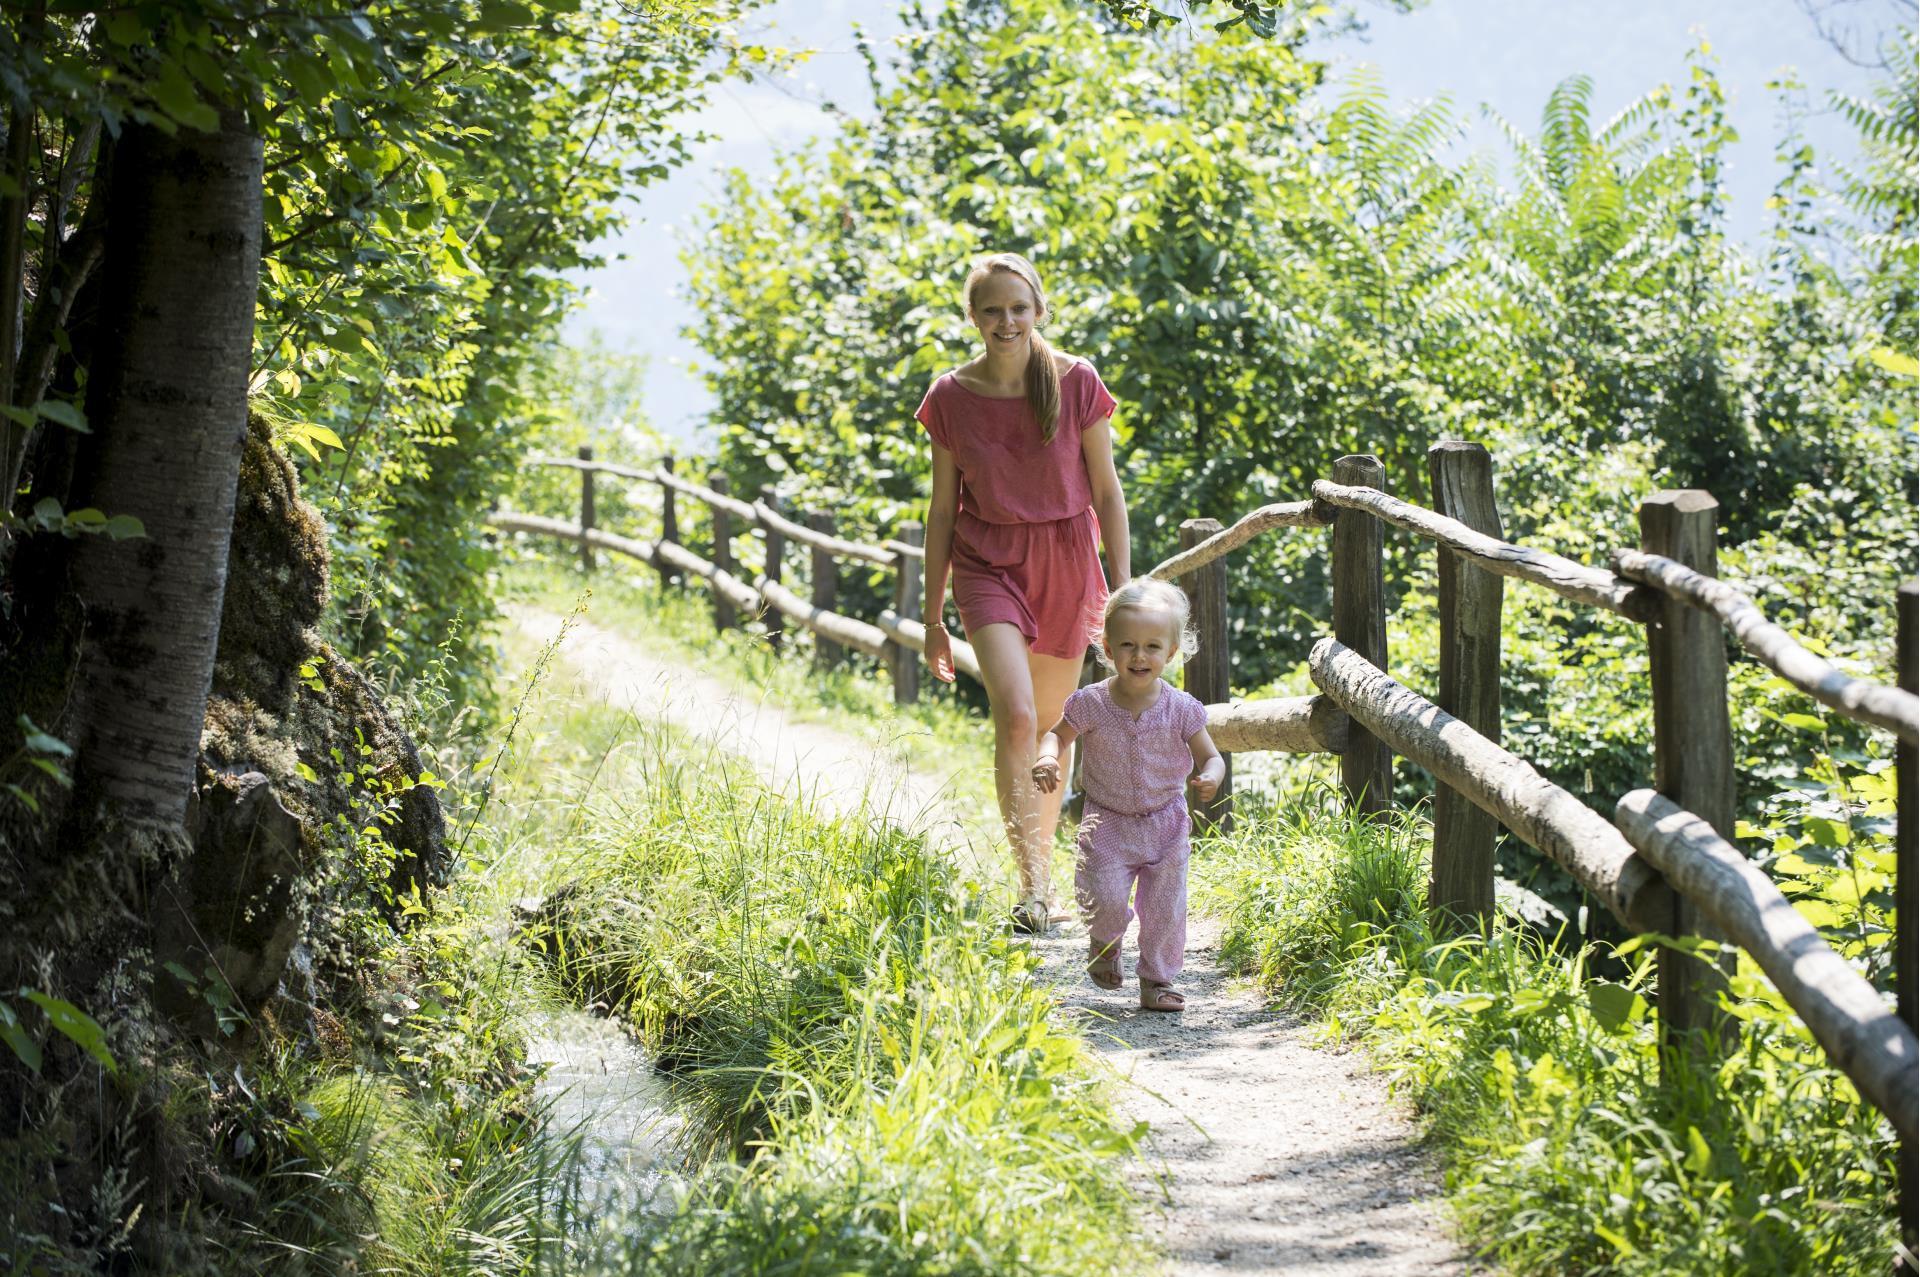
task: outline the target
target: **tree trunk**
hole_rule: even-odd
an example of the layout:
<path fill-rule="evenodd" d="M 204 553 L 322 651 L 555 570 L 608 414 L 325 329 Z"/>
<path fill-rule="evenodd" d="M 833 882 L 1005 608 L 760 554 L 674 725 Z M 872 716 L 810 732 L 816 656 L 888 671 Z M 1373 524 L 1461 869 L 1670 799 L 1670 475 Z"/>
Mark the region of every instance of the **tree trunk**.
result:
<path fill-rule="evenodd" d="M 123 541 L 87 535 L 74 544 L 70 581 L 86 612 L 67 733 L 77 746 L 82 792 L 125 819 L 177 828 L 184 819 L 198 752 L 220 622 L 239 464 L 246 432 L 246 401 L 261 243 L 262 144 L 233 113 L 214 134 L 183 128 L 173 138 L 147 127 L 129 126 L 115 152 L 101 303 L 104 321 L 89 379 L 87 410 L 93 433 L 75 477 L 72 504 L 139 518 L 146 535 Z"/>

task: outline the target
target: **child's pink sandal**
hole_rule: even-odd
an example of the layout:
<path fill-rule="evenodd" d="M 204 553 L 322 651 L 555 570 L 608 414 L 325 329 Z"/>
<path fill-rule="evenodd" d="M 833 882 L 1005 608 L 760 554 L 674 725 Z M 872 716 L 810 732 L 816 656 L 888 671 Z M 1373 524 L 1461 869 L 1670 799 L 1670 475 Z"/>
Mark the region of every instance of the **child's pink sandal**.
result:
<path fill-rule="evenodd" d="M 1095 985 L 1104 989 L 1118 989 L 1123 983 L 1119 945 L 1117 941 L 1103 949 L 1096 943 L 1090 945 L 1087 972 Z"/>
<path fill-rule="evenodd" d="M 1140 1002 L 1142 1009 L 1160 1012 L 1179 1012 L 1184 1010 L 1184 997 L 1165 982 L 1153 981 L 1143 978 L 1140 983 L 1141 987 Z"/>

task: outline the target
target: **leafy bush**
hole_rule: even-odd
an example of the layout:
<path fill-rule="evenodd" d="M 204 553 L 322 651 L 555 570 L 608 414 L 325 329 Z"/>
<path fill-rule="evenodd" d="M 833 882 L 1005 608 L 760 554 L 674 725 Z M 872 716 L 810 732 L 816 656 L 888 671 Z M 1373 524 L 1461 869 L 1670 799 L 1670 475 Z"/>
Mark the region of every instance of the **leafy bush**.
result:
<path fill-rule="evenodd" d="M 1446 940 L 1431 931 L 1420 904 L 1428 830 L 1419 819 L 1363 823 L 1324 799 L 1211 843 L 1196 857 L 1197 903 L 1227 922 L 1223 954 L 1283 1000 L 1323 1015 L 1331 1031 L 1358 1037 L 1422 1111 L 1444 1164 L 1449 1195 L 1469 1239 L 1489 1258 L 1515 1273 L 1712 1274 L 1876 1273 L 1885 1271 L 1898 1230 L 1892 1214 L 1895 1145 L 1888 1127 L 1834 1067 L 1745 956 L 1732 986 L 1738 1036 L 1713 1065 L 1659 1055 L 1647 999 L 1653 954 L 1639 945 L 1581 946 L 1570 955 L 1504 923 L 1488 935 Z M 1601 959 L 1628 963 L 1619 981 L 1592 974 Z M 1836 932 L 1843 939 L 1856 923 L 1843 918 Z"/>

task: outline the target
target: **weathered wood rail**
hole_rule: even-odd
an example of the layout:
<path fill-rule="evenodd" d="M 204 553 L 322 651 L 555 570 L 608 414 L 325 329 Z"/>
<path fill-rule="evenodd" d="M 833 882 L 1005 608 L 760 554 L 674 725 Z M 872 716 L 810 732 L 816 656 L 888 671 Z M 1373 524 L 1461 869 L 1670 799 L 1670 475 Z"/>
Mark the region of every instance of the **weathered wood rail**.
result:
<path fill-rule="evenodd" d="M 1704 491 L 1659 492 L 1642 504 L 1640 547 L 1615 552 L 1609 571 L 1502 539 L 1487 451 L 1477 445 L 1446 440 L 1428 454 L 1433 509 L 1390 495 L 1377 458 L 1349 456 L 1303 500 L 1263 506 L 1224 528 L 1210 518 L 1182 524 L 1180 551 L 1150 571 L 1187 589 L 1205 626 L 1185 676 L 1207 704 L 1209 728 L 1223 752 L 1276 751 L 1337 754 L 1347 796 L 1362 812 L 1388 809 L 1395 755 L 1427 769 L 1437 784 L 1430 904 L 1441 921 L 1458 929 L 1486 926 L 1495 906 L 1493 843 L 1500 825 L 1553 859 L 1633 931 L 1704 935 L 1748 950 L 1828 1054 L 1905 1140 L 1901 1220 L 1912 1246 L 1920 1047 L 1915 1038 L 1919 815 L 1913 758 L 1920 739 L 1920 585 L 1903 585 L 1897 601 L 1899 688 L 1845 675 L 1765 618 L 1760 606 L 1715 576 L 1716 504 Z M 767 492 L 751 503 L 732 496 L 717 471 L 704 485 L 675 474 L 673 457 L 650 469 L 595 463 L 585 448 L 578 459 L 540 459 L 582 473 L 579 523 L 510 512 L 490 516 L 497 529 L 575 540 L 588 570 L 596 547 L 648 562 L 669 585 L 693 576 L 710 586 L 721 627 L 753 614 L 792 622 L 816 635 L 816 659 L 829 664 L 850 648 L 888 665 L 897 701 L 916 698 L 926 629 L 918 619 L 922 529 L 911 522 L 880 543 L 840 537 L 830 512 L 792 516 Z M 1733 845 L 1733 760 L 1727 689 L 1727 635 L 1754 660 L 1841 715 L 1893 734 L 1897 769 L 1895 1009 L 1870 985 Z M 1654 710 L 1654 784 L 1620 798 L 1611 821 L 1498 744 L 1502 580 L 1524 581 L 1646 628 Z M 1225 555 L 1276 528 L 1329 530 L 1334 633 L 1314 648 L 1308 667 L 1320 695 L 1234 702 L 1228 693 Z M 1393 680 L 1386 642 L 1383 532 L 1393 526 L 1436 544 L 1442 655 L 1437 703 Z M 1664 1055 L 1713 1050 L 1722 969 L 1670 947 L 1661 952 L 1656 1001 Z M 596 473 L 654 484 L 661 490 L 662 536 L 642 542 L 593 527 Z M 894 604 L 871 622 L 838 612 L 838 559 L 868 563 L 895 572 Z M 676 495 L 702 502 L 714 516 L 711 560 L 680 545 Z M 782 585 L 782 558 L 789 543 L 812 552 L 811 598 Z M 761 571 L 749 577 L 734 565 L 736 531 L 762 532 Z M 978 681 L 978 660 L 965 642 L 954 643 L 955 666 Z M 1230 821 L 1232 801 L 1226 788 L 1204 819 Z"/>

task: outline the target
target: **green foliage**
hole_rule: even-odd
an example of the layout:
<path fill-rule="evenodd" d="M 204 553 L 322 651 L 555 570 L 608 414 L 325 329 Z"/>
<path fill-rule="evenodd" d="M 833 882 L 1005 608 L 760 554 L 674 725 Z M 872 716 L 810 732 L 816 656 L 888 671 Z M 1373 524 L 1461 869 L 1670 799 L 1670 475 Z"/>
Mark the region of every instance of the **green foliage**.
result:
<path fill-rule="evenodd" d="M 118 1072 L 118 1066 L 107 1044 L 104 1031 L 99 1023 L 71 1003 L 31 988 L 19 988 L 15 995 L 40 1008 L 44 1014 L 48 1027 L 81 1049 L 108 1073 Z M 44 1054 L 39 1043 L 22 1022 L 18 1013 L 4 1001 L 0 1001 L 0 1041 L 4 1041 L 16 1058 L 32 1072 L 38 1075 Z"/>
<path fill-rule="evenodd" d="M 1884 1270 L 1894 1244 L 1894 1142 L 1888 1127 L 1826 1058 L 1749 959 L 1732 982 L 1737 1039 L 1711 1067 L 1659 1059 L 1646 994 L 1652 967 L 1651 949 L 1581 947 L 1570 955 L 1503 923 L 1489 936 L 1445 941 L 1430 929 L 1420 904 L 1428 831 L 1420 820 L 1363 823 L 1323 800 L 1213 842 L 1195 857 L 1197 902 L 1226 920 L 1223 954 L 1286 1002 L 1316 1011 L 1333 1031 L 1358 1037 L 1424 1114 L 1445 1166 L 1449 1196 L 1471 1243 L 1511 1273 L 1717 1274 L 1876 1273 Z M 1827 934 L 1843 943 L 1860 926 L 1859 909 L 1845 910 Z M 1602 958 L 1625 975 L 1612 980 L 1594 974 Z"/>
<path fill-rule="evenodd" d="M 1828 259 L 1833 235 L 1911 246 L 1913 221 L 1894 194 L 1911 149 L 1913 84 L 1900 74 L 1857 113 L 1885 191 L 1836 221 L 1811 152 L 1784 145 L 1781 221 L 1763 262 L 1727 239 L 1722 164 L 1731 133 L 1709 50 L 1695 49 L 1680 83 L 1656 86 L 1606 121 L 1593 117 L 1591 80 L 1573 76 L 1550 94 L 1534 131 L 1503 120 L 1512 177 L 1483 158 L 1445 159 L 1462 119 L 1446 100 L 1401 111 L 1382 82 L 1359 74 L 1333 95 L 1293 35 L 1104 32 L 1066 0 L 929 7 L 877 95 L 878 119 L 847 122 L 832 144 L 790 155 L 771 183 L 735 178 L 690 259 L 723 462 L 738 489 L 773 481 L 859 535 L 885 535 L 924 499 L 928 448 L 909 416 L 930 377 L 972 353 L 956 290 L 968 257 L 991 248 L 1024 252 L 1039 264 L 1054 308 L 1052 340 L 1094 360 L 1121 402 L 1115 429 L 1139 564 L 1170 554 L 1179 521 L 1300 497 L 1345 452 L 1381 455 L 1391 491 L 1425 500 L 1427 446 L 1445 436 L 1479 439 L 1493 450 L 1506 537 L 1596 564 L 1636 540 L 1636 502 L 1661 487 L 1709 487 L 1721 501 L 1720 571 L 1847 669 L 1888 680 L 1892 590 L 1912 555 L 1913 384 L 1883 352 L 1910 351 L 1911 271 L 1898 256 Z M 1506 615 L 1505 737 L 1556 781 L 1603 804 L 1648 774 L 1647 681 L 1643 635 L 1617 619 L 1512 585 Z M 1331 615 L 1323 533 L 1261 537 L 1230 561 L 1230 622 L 1236 691 L 1302 690 L 1298 666 Z M 1424 541 L 1388 537 L 1394 669 L 1416 687 L 1434 686 L 1433 559 Z M 1747 799 L 1800 769 L 1807 742 L 1766 716 L 1805 707 L 1737 661 L 1733 679 Z M 1566 882 L 1515 849 L 1507 868 L 1575 907 Z"/>
<path fill-rule="evenodd" d="M 22 733 L 22 744 L 0 764 L 0 784 L 11 799 L 36 815 L 40 810 L 40 799 L 30 786 L 42 777 L 63 788 L 72 788 L 72 778 L 66 769 L 74 751 L 67 742 L 38 728 L 25 713 L 16 717 L 16 726 Z"/>
<path fill-rule="evenodd" d="M 49 140 L 19 173 L 0 174 L 32 207 L 22 259 L 0 267 L 28 296 L 27 365 L 45 353 L 52 391 L 33 408 L 7 407 L 14 424 L 81 431 L 91 329 L 67 322 L 68 293 L 86 285 L 104 229 L 93 175 L 107 166 L 122 126 L 213 129 L 222 110 L 240 112 L 265 143 L 264 243 L 252 394 L 285 446 L 299 449 L 305 491 L 328 518 L 333 554 L 332 628 L 351 653 L 412 669 L 432 659 L 461 616 L 469 640 L 492 615 L 482 514 L 510 483 L 530 437 L 551 414 L 559 324 L 577 293 L 568 275 L 598 263 L 593 246 L 621 224 L 620 203 L 688 159 L 695 137 L 679 125 L 717 78 L 768 56 L 735 40 L 730 23 L 757 0 L 536 0 L 530 3 L 341 4 L 306 0 L 295 3 L 131 8 L 97 19 L 75 11 L 11 13 L 0 25 L 0 86 L 22 126 Z M 92 531 L 78 513 L 62 516 L 64 468 L 48 454 L 28 478 L 34 528 Z M 463 700 L 481 692 L 474 652 L 461 653 Z"/>
<path fill-rule="evenodd" d="M 668 445 L 646 419 L 643 407 L 647 357 L 611 350 L 596 330 L 579 344 L 551 347 L 532 371 L 523 445 L 530 456 L 575 458 L 581 446 L 592 447 L 595 461 L 643 469 L 658 465 Z M 658 534 L 658 487 L 600 473 L 594 477 L 596 525 L 630 538 L 649 539 Z M 577 521 L 580 513 L 581 474 L 559 466 L 523 465 L 508 490 L 507 503 L 514 510 Z"/>
<path fill-rule="evenodd" d="M 1081 1043 L 1048 1021 L 1053 1002 L 1034 980 L 1032 955 L 1009 940 L 995 907 L 958 876 L 950 851 L 867 810 L 845 817 L 759 787 L 735 760 L 603 706 L 548 698 L 522 723 L 529 745 L 504 766 L 496 812 L 474 853 L 501 885 L 519 881 L 545 899 L 526 941 L 538 944 L 574 996 L 616 1009 L 672 1081 L 694 1157 L 682 1195 L 603 1230 L 604 1245 L 582 1262 L 592 1272 L 972 1272 L 1107 1273 L 1133 1270 L 1144 1258 L 1128 1240 L 1132 1206 L 1118 1168 L 1140 1133 L 1115 1126 Z"/>

